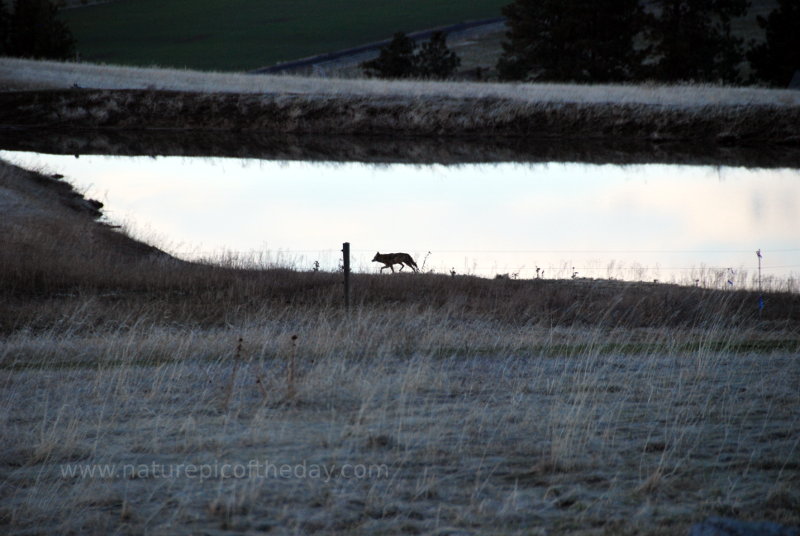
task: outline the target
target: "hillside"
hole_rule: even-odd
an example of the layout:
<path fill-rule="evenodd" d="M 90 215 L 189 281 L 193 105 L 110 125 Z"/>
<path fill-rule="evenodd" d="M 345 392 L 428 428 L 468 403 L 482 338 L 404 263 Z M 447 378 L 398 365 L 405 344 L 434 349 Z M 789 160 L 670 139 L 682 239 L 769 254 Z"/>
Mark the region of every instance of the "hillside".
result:
<path fill-rule="evenodd" d="M 399 30 L 408 32 L 466 21 L 496 17 L 510 0 L 482 0 L 466 3 L 449 0 L 434 3 L 412 0 L 400 3 L 389 0 L 358 0 L 341 6 L 315 0 L 259 2 L 255 0 L 241 0 L 220 4 L 206 0 L 183 2 L 179 0 L 138 0 L 134 2 L 90 2 L 84 6 L 77 5 L 61 12 L 77 39 L 82 60 L 147 66 L 152 65 L 184 67 L 205 70 L 248 70 L 386 39 Z M 505 30 L 498 29 L 471 38 L 450 43 L 462 59 L 462 70 L 492 69 L 501 53 Z M 777 0 L 753 0 L 748 15 L 733 22 L 734 32 L 746 41 L 763 39 L 763 33 L 756 23 L 757 16 L 767 16 L 777 5 Z M 338 76 L 357 76 L 361 72 L 344 62 L 329 73 Z M 150 16 L 155 12 L 159 13 L 158 19 Z"/>

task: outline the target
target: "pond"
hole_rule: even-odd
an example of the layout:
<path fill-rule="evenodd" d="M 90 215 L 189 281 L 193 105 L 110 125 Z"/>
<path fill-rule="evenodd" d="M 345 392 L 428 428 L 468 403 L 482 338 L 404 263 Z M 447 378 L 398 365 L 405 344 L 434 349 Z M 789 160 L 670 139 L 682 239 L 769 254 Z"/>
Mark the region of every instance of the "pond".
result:
<path fill-rule="evenodd" d="M 489 277 L 606 278 L 736 287 L 755 287 L 758 270 L 757 249 L 763 252 L 763 279 L 783 286 L 800 271 L 800 169 L 658 164 L 613 165 L 578 163 L 471 163 L 458 165 L 270 160 L 254 158 L 63 155 L 0 150 L 0 158 L 22 166 L 61 174 L 89 197 L 105 202 L 106 219 L 129 230 L 134 235 L 183 259 L 211 259 L 239 264 L 278 265 L 304 269 L 337 270 L 342 242 L 350 242 L 354 271 L 377 272 L 380 264 L 370 262 L 375 252 L 408 251 L 424 270 Z"/>

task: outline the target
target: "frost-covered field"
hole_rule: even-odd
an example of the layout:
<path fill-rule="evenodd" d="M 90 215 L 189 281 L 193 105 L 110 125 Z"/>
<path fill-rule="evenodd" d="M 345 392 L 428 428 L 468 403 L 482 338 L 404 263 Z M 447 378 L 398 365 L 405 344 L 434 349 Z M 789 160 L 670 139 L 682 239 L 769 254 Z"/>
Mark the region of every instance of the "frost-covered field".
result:
<path fill-rule="evenodd" d="M 226 530 L 292 534 L 313 532 L 422 533 L 450 528 L 466 533 L 569 533 L 626 532 L 676 534 L 711 514 L 798 524 L 798 417 L 800 369 L 796 354 L 737 352 L 723 349 L 729 333 L 708 331 L 696 334 L 707 342 L 690 348 L 680 341 L 687 335 L 664 330 L 606 336 L 592 329 L 526 329 L 524 334 L 486 322 L 475 322 L 463 338 L 433 314 L 405 309 L 394 312 L 359 310 L 352 319 L 330 314 L 282 315 L 239 330 L 144 326 L 79 335 L 56 329 L 40 335 L 22 333 L 0 341 L 3 453 L 0 513 L 8 533 L 50 532 L 193 533 Z M 601 350 L 610 339 L 640 341 L 641 351 Z M 475 356 L 471 343 L 498 347 L 498 351 Z M 406 339 L 416 329 L 417 340 Z"/>
<path fill-rule="evenodd" d="M 595 85 L 496 83 L 332 79 L 281 75 L 258 75 L 206 72 L 171 69 L 123 67 L 119 66 L 0 58 L 0 88 L 70 88 L 76 85 L 85 88 L 108 89 L 149 89 L 217 93 L 286 93 L 377 97 L 384 96 L 414 97 L 443 96 L 454 98 L 495 98 L 534 103 L 585 103 L 640 104 L 682 107 L 713 106 L 800 106 L 800 95 L 797 91 L 754 88 L 744 88 L 704 85 L 663 86 L 659 85 Z"/>

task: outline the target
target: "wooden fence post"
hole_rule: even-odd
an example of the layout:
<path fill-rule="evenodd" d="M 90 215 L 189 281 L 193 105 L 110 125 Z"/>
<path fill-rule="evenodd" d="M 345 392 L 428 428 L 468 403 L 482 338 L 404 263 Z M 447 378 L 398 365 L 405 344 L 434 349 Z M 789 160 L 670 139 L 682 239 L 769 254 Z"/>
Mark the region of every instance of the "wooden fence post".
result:
<path fill-rule="evenodd" d="M 345 242 L 342 249 L 343 257 L 344 283 L 344 298 L 345 308 L 348 309 L 350 302 L 350 246 L 349 242 Z"/>

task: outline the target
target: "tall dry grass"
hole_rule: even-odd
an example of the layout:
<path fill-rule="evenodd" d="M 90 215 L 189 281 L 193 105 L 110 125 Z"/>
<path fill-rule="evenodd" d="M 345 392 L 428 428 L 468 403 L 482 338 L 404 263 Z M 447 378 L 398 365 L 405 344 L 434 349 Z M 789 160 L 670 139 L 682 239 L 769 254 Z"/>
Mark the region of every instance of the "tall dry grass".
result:
<path fill-rule="evenodd" d="M 95 220 L 100 212 L 64 182 L 5 164 L 0 167 L 0 186 L 4 186 L 2 204 L 6 217 L 0 223 L 0 271 L 4 301 L 0 316 L 0 332 L 11 332 L 25 327 L 50 325 L 79 306 L 86 321 L 93 325 L 118 325 L 128 322 L 128 317 L 159 318 L 167 314 L 174 322 L 200 326 L 220 326 L 230 322 L 232 316 L 248 321 L 287 307 L 311 310 L 338 307 L 343 301 L 342 278 L 340 273 L 264 266 L 254 260 L 228 256 L 204 263 L 182 262 Z M 384 276 L 376 274 L 353 274 L 351 301 L 358 307 L 409 307 L 435 311 L 457 322 L 486 318 L 516 326 L 592 326 L 604 328 L 705 327 L 709 320 L 720 326 L 791 325 L 800 319 L 799 295 L 774 287 L 765 293 L 766 309 L 758 310 L 758 292 L 751 290 L 717 290 L 668 284 L 628 283 L 614 280 L 498 279 L 432 274 Z"/>
<path fill-rule="evenodd" d="M 47 330 L 21 330 L 0 340 L 3 474 L 0 509 L 8 533 L 89 531 L 186 533 L 212 530 L 293 532 L 425 532 L 442 530 L 581 532 L 684 531 L 690 522 L 715 514 L 798 523 L 797 403 L 800 374 L 795 349 L 777 346 L 768 351 L 740 346 L 743 341 L 765 340 L 763 331 L 725 329 L 709 317 L 703 329 L 518 326 L 491 318 L 455 319 L 432 307 L 394 305 L 386 307 L 361 306 L 344 315 L 340 307 L 275 309 L 270 315 L 210 328 L 191 327 L 168 318 L 131 317 L 128 325 L 87 329 L 82 310 Z M 241 467 L 240 476 L 186 474 L 186 465 L 208 468 L 221 464 Z M 345 465 L 364 467 L 362 475 L 337 473 L 329 480 L 303 472 L 314 466 L 340 469 Z M 254 472 L 253 461 L 293 467 L 287 475 Z M 114 467 L 112 476 L 82 474 L 102 467 Z M 136 467 L 136 474 L 121 472 L 124 465 Z"/>

